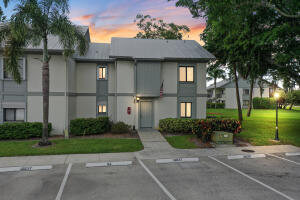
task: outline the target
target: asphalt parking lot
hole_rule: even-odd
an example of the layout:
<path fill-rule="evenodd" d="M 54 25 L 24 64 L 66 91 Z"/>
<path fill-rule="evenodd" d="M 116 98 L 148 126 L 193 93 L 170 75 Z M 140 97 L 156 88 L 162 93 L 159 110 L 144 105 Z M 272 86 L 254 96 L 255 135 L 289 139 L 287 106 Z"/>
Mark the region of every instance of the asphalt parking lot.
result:
<path fill-rule="evenodd" d="M 0 173 L 0 200 L 32 200 L 36 199 L 51 200 L 76 200 L 121 199 L 172 200 L 226 199 L 230 200 L 267 199 L 273 200 L 282 199 L 300 199 L 300 155 L 287 156 L 284 152 L 281 154 L 265 154 L 257 156 L 238 156 L 230 157 L 226 156 L 206 157 L 199 157 L 197 161 L 189 162 L 184 162 L 180 159 L 172 160 L 168 163 L 161 164 L 156 160 L 132 160 L 132 164 L 124 164 L 124 166 L 114 166 L 114 163 L 104 163 L 108 166 L 96 167 L 86 167 L 86 163 L 79 164 L 59 165 L 54 165 L 51 169 L 43 170 L 38 170 L 22 169 L 21 171 L 7 172 L 3 169 Z"/>

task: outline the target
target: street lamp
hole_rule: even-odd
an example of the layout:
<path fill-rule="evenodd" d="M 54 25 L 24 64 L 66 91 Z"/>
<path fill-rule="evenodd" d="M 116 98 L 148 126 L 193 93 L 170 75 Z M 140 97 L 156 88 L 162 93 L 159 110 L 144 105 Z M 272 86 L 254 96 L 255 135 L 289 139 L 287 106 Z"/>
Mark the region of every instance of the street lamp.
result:
<path fill-rule="evenodd" d="M 278 100 L 280 96 L 279 93 L 275 93 L 274 96 L 274 97 L 276 101 L 276 125 L 275 136 L 275 140 L 278 141 L 279 141 L 278 130 Z"/>

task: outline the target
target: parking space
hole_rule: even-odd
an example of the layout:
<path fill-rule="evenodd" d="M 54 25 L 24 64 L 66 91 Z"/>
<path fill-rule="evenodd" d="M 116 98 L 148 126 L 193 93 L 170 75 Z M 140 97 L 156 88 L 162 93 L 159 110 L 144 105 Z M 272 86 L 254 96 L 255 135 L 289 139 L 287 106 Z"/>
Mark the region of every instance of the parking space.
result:
<path fill-rule="evenodd" d="M 298 153 L 282 153 L 272 154 L 281 158 L 282 158 L 293 161 L 300 164 L 300 152 L 296 152 Z"/>
<path fill-rule="evenodd" d="M 281 197 L 282 196 L 286 195 L 286 199 L 300 199 L 300 169 L 299 165 L 287 161 L 267 154 L 265 158 L 258 158 L 254 159 L 248 158 L 231 160 L 226 157 L 217 157 L 220 161 L 225 163 L 233 168 L 238 170 L 263 183 L 273 188 L 277 194 L 282 193 Z"/>
<path fill-rule="evenodd" d="M 64 175 L 66 169 L 66 165 L 56 165 L 53 169 L 47 170 L 27 171 L 11 172 L 0 172 L 0 199 L 3 200 L 20 200 L 18 199 L 27 200 L 39 199 L 48 200 L 53 200 L 55 199 Z"/>
<path fill-rule="evenodd" d="M 45 170 L 10 172 L 0 172 L 0 199 L 5 200 L 20 199 L 25 200 L 40 199 L 51 200 L 114 199 L 179 200 L 187 199 L 191 200 L 208 199 L 240 200 L 255 199 L 277 200 L 286 199 L 292 200 L 300 199 L 299 184 L 300 186 L 300 166 L 294 163 L 299 162 L 299 156 L 287 156 L 284 153 L 280 154 L 268 154 L 264 157 L 260 154 L 252 154 L 248 156 L 235 156 L 231 157 L 225 156 L 191 158 L 150 160 L 134 160 L 123 162 L 119 162 L 59 165 L 54 165 L 52 169 Z M 284 159 L 292 160 L 294 162 L 290 162 Z"/>
<path fill-rule="evenodd" d="M 138 163 L 134 161 L 133 165 L 123 166 L 95 167 L 87 168 L 83 165 L 75 165 L 73 166 L 66 185 L 63 192 L 62 199 L 65 200 L 75 200 L 90 199 L 88 200 L 109 199 L 115 200 L 118 199 L 147 199 L 151 200 L 155 199 L 162 200 L 167 200 L 169 199 L 158 186 Z"/>
<path fill-rule="evenodd" d="M 201 157 L 199 162 L 183 163 L 157 164 L 153 161 L 143 161 L 153 173 L 177 199 L 188 199 L 192 200 L 205 199 L 209 200 L 218 199 L 226 199 L 230 200 L 237 199 L 241 199 L 245 200 L 250 199 L 285 199 L 268 190 L 263 187 L 233 171 L 221 165 L 208 157 Z"/>

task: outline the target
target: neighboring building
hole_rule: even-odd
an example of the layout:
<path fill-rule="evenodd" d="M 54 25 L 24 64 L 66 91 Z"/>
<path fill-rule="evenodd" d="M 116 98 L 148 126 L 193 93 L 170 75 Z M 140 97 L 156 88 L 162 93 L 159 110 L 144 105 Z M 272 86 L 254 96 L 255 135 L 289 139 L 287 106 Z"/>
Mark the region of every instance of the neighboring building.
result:
<path fill-rule="evenodd" d="M 225 108 L 233 109 L 237 109 L 236 89 L 234 80 L 224 80 L 219 82 L 218 82 L 216 86 L 216 91 L 214 91 L 214 84 L 210 85 L 207 89 L 208 95 L 208 101 L 213 102 L 225 103 Z M 240 101 L 241 103 L 242 108 L 247 108 L 249 104 L 250 94 L 250 82 L 247 80 L 240 78 L 238 82 L 239 86 Z M 268 84 L 264 83 L 262 94 L 262 97 L 271 97 L 273 92 L 273 87 L 269 86 Z M 256 97 L 261 97 L 261 92 L 259 87 L 257 83 L 254 84 L 253 93 L 253 98 Z"/>
<path fill-rule="evenodd" d="M 112 121 L 121 121 L 139 128 L 156 128 L 160 119 L 170 117 L 206 118 L 206 103 L 207 99 L 206 82 L 206 63 L 215 57 L 194 41 L 164 40 L 140 39 L 112 38 L 111 44 L 97 43 L 90 43 L 89 31 L 87 27 L 82 27 L 89 44 L 89 48 L 85 56 L 80 56 L 76 54 L 71 58 L 66 59 L 62 56 L 63 50 L 57 38 L 49 35 L 49 52 L 52 56 L 50 63 L 50 102 L 49 121 L 53 126 L 53 133 L 62 134 L 64 129 L 68 129 L 69 121 L 75 118 L 81 118 L 103 116 L 109 116 Z M 5 71 L 5 59 L 0 58 L 0 122 L 19 121 L 26 121 L 31 122 L 42 121 L 42 72 L 41 68 L 42 47 L 27 47 L 25 57 L 19 60 L 23 82 L 18 86 Z"/>

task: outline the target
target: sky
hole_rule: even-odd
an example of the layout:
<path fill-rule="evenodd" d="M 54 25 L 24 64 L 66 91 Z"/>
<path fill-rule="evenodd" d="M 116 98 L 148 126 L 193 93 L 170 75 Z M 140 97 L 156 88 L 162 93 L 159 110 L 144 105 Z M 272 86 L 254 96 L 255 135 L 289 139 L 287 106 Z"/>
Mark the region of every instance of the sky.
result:
<path fill-rule="evenodd" d="M 133 37 L 137 34 L 138 30 L 134 21 L 136 15 L 139 14 L 150 15 L 156 18 L 162 19 L 166 22 L 173 22 L 179 25 L 186 25 L 190 27 L 191 31 L 184 36 L 184 39 L 188 39 L 195 40 L 200 43 L 200 35 L 205 27 L 205 19 L 193 19 L 188 9 L 175 6 L 175 1 L 161 0 L 70 0 L 70 18 L 76 25 L 85 25 L 90 27 L 90 33 L 92 42 L 110 43 L 111 37 Z M 6 15 L 10 15 L 15 5 L 13 0 L 7 9 L 4 9 Z"/>

